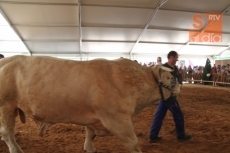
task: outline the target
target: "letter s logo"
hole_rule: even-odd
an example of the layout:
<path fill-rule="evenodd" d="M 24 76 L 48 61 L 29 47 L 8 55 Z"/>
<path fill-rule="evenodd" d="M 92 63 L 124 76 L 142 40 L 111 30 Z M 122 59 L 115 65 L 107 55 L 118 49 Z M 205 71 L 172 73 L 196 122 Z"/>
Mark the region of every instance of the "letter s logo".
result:
<path fill-rule="evenodd" d="M 196 29 L 201 29 L 203 26 L 203 22 L 200 20 L 198 20 L 203 18 L 204 17 L 200 14 L 197 14 L 193 16 L 193 21 L 197 23 L 198 24 L 193 24 L 193 27 Z"/>

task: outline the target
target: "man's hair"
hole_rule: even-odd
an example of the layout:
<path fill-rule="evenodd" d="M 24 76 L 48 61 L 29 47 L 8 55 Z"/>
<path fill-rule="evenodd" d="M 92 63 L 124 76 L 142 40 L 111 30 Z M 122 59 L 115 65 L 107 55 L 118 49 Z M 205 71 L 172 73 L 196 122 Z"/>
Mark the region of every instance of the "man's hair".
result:
<path fill-rule="evenodd" d="M 171 56 L 175 57 L 179 54 L 175 51 L 170 51 L 167 56 L 168 60 Z"/>
<path fill-rule="evenodd" d="M 4 55 L 0 54 L 0 58 L 4 58 Z"/>

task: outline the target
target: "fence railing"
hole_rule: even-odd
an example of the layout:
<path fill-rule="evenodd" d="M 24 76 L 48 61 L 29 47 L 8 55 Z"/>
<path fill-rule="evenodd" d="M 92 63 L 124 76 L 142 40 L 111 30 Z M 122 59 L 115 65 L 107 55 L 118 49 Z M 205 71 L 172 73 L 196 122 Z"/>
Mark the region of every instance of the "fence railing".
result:
<path fill-rule="evenodd" d="M 184 74 L 184 78 L 187 78 L 185 79 L 184 80 L 185 83 L 203 83 L 205 82 L 210 83 L 214 86 L 218 86 L 221 85 L 226 86 L 230 86 L 230 75 L 221 74 L 217 74 L 217 73 L 211 75 L 211 80 L 208 81 L 204 80 L 201 79 L 202 74 L 196 73 L 195 74 L 185 75 Z"/>
<path fill-rule="evenodd" d="M 190 83 L 191 82 L 192 83 L 197 82 L 202 84 L 203 82 L 212 83 L 213 86 L 215 86 L 215 81 L 211 81 L 201 80 L 196 80 L 190 79 L 186 79 L 185 78 L 184 83 Z"/>

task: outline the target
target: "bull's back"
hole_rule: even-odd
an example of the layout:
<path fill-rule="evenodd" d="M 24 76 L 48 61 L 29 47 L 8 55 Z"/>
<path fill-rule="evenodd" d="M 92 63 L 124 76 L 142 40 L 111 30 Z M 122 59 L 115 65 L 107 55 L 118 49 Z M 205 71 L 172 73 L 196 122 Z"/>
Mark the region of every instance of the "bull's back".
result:
<path fill-rule="evenodd" d="M 16 56 L 9 58 L 7 58 L 0 62 L 0 87 L 1 85 L 0 94 L 1 98 L 7 101 L 10 96 L 10 101 L 15 101 L 16 105 L 28 114 L 39 117 L 39 120 L 43 120 L 49 118 L 55 118 L 59 121 L 68 117 L 73 116 L 73 119 L 76 119 L 76 116 L 90 115 L 94 115 L 95 109 L 99 106 L 105 109 L 112 105 L 116 106 L 119 100 L 127 98 L 131 96 L 138 98 L 138 93 L 148 87 L 149 83 L 145 81 L 149 79 L 149 72 L 144 68 L 130 60 L 122 59 L 112 61 L 104 60 L 80 61 L 76 61 L 66 60 L 48 57 L 39 57 Z M 47 112 L 46 117 L 41 115 Z"/>

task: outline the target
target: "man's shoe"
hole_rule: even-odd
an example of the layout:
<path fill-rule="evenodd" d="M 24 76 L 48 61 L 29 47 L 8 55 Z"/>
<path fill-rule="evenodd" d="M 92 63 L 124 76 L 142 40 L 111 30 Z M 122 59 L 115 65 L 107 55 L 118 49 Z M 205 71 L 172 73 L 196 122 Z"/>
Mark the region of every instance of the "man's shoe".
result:
<path fill-rule="evenodd" d="M 191 135 L 185 134 L 185 135 L 181 137 L 177 137 L 178 141 L 187 141 L 191 139 L 193 137 Z"/>
<path fill-rule="evenodd" d="M 162 137 L 160 136 L 156 136 L 158 137 L 150 138 L 149 137 L 148 142 L 151 143 L 155 143 L 162 140 Z"/>

